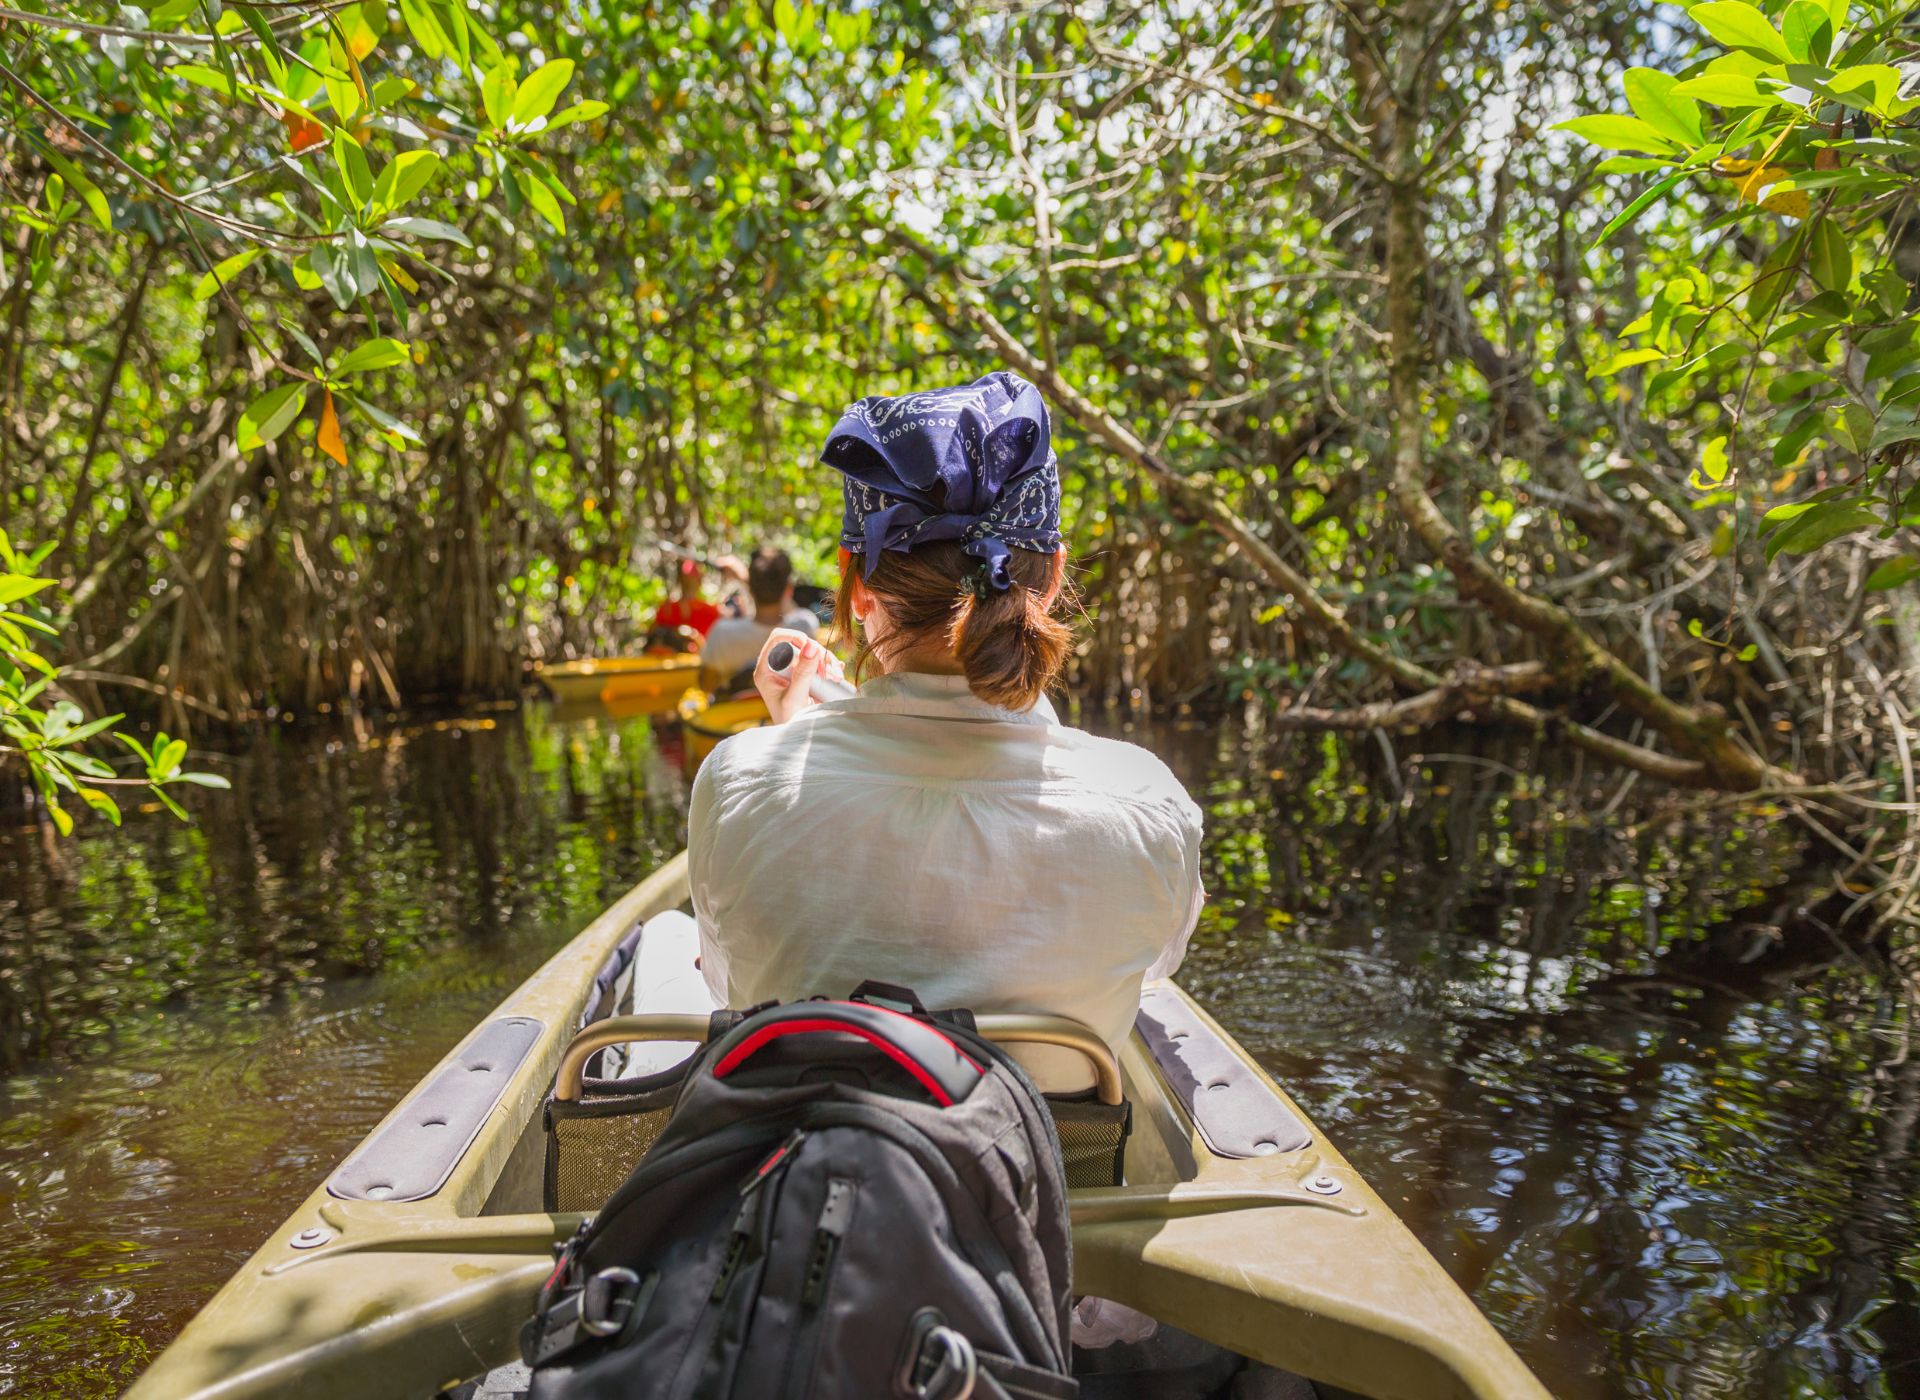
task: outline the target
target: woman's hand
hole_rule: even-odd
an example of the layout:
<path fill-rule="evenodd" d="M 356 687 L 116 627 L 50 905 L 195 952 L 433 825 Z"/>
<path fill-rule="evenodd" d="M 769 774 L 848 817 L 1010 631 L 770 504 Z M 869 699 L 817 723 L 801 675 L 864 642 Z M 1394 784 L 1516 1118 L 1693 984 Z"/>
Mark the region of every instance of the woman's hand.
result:
<path fill-rule="evenodd" d="M 776 628 L 767 639 L 754 670 L 754 685 L 768 706 L 771 724 L 783 724 L 818 703 L 811 694 L 810 682 L 822 672 L 831 679 L 844 680 L 842 663 L 820 642 L 795 629 Z M 783 641 L 794 649 L 794 658 L 784 674 L 770 669 L 769 656 Z"/>

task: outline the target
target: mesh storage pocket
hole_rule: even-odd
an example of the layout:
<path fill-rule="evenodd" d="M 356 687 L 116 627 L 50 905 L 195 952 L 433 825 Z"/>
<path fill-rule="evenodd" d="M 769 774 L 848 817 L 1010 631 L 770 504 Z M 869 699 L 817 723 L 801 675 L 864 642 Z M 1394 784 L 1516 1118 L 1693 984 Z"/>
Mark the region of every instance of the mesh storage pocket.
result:
<path fill-rule="evenodd" d="M 681 1086 L 681 1072 L 676 1070 L 662 1083 L 659 1076 L 633 1081 L 586 1082 L 579 1101 L 550 1100 L 546 1107 L 547 1149 L 544 1182 L 544 1208 L 550 1211 L 596 1211 L 632 1171 L 666 1126 Z"/>
<path fill-rule="evenodd" d="M 1118 1186 L 1123 1182 L 1125 1144 L 1131 1127 L 1131 1104 L 1104 1105 L 1088 1097 L 1047 1097 L 1062 1146 L 1067 1187 L 1074 1188 Z"/>

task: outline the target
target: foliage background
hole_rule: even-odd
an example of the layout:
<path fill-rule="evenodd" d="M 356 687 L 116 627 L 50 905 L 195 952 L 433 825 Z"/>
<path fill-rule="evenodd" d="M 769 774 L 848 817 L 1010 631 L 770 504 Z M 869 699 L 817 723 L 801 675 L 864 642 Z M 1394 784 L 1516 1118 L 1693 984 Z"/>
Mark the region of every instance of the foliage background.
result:
<path fill-rule="evenodd" d="M 523 7 L 434 0 L 325 6 L 169 2 L 79 18 L 12 11 L 0 31 L 10 244 L 0 308 L 0 500 L 15 538 L 54 541 L 67 687 L 158 687 L 172 725 L 511 691 L 529 659 L 611 649 L 632 638 L 663 585 L 663 542 L 739 545 L 773 533 L 828 570 L 833 487 L 811 458 L 836 410 L 853 396 L 1016 367 L 1054 398 L 1090 617 L 1074 680 L 1083 699 L 1143 706 L 1269 702 L 1282 725 L 1389 734 L 1461 716 L 1539 731 L 1659 784 L 1821 792 L 1809 818 L 1862 869 L 1906 852 L 1858 839 L 1871 800 L 1912 801 L 1913 559 L 1902 547 L 1912 441 L 1912 39 L 1896 6 L 1437 3 L 1130 5 Z"/>

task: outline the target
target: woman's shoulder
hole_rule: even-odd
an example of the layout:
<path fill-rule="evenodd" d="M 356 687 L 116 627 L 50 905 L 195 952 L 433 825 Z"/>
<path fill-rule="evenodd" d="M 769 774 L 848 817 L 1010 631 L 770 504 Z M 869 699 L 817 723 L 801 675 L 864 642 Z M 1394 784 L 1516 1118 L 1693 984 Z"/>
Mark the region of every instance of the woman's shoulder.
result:
<path fill-rule="evenodd" d="M 1160 757 L 1144 747 L 1122 740 L 1097 735 L 1070 726 L 1056 725 L 1051 728 L 1055 763 L 1084 784 L 1109 795 L 1138 801 L 1169 804 L 1183 812 L 1191 810 L 1198 816 L 1185 786 Z"/>

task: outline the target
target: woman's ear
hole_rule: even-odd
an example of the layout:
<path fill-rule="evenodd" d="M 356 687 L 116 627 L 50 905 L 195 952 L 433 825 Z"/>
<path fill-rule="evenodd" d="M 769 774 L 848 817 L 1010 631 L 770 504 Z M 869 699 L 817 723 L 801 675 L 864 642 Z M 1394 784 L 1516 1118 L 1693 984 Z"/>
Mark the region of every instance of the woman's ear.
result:
<path fill-rule="evenodd" d="M 850 596 L 853 615 L 856 622 L 865 623 L 872 612 L 874 605 L 873 595 L 864 582 L 864 577 L 855 572 L 851 580 L 851 591 Z"/>
<path fill-rule="evenodd" d="M 1049 608 L 1058 600 L 1063 587 L 1067 556 L 1067 549 L 1063 543 L 1055 553 L 1051 575 L 1043 601 L 1043 606 Z"/>

